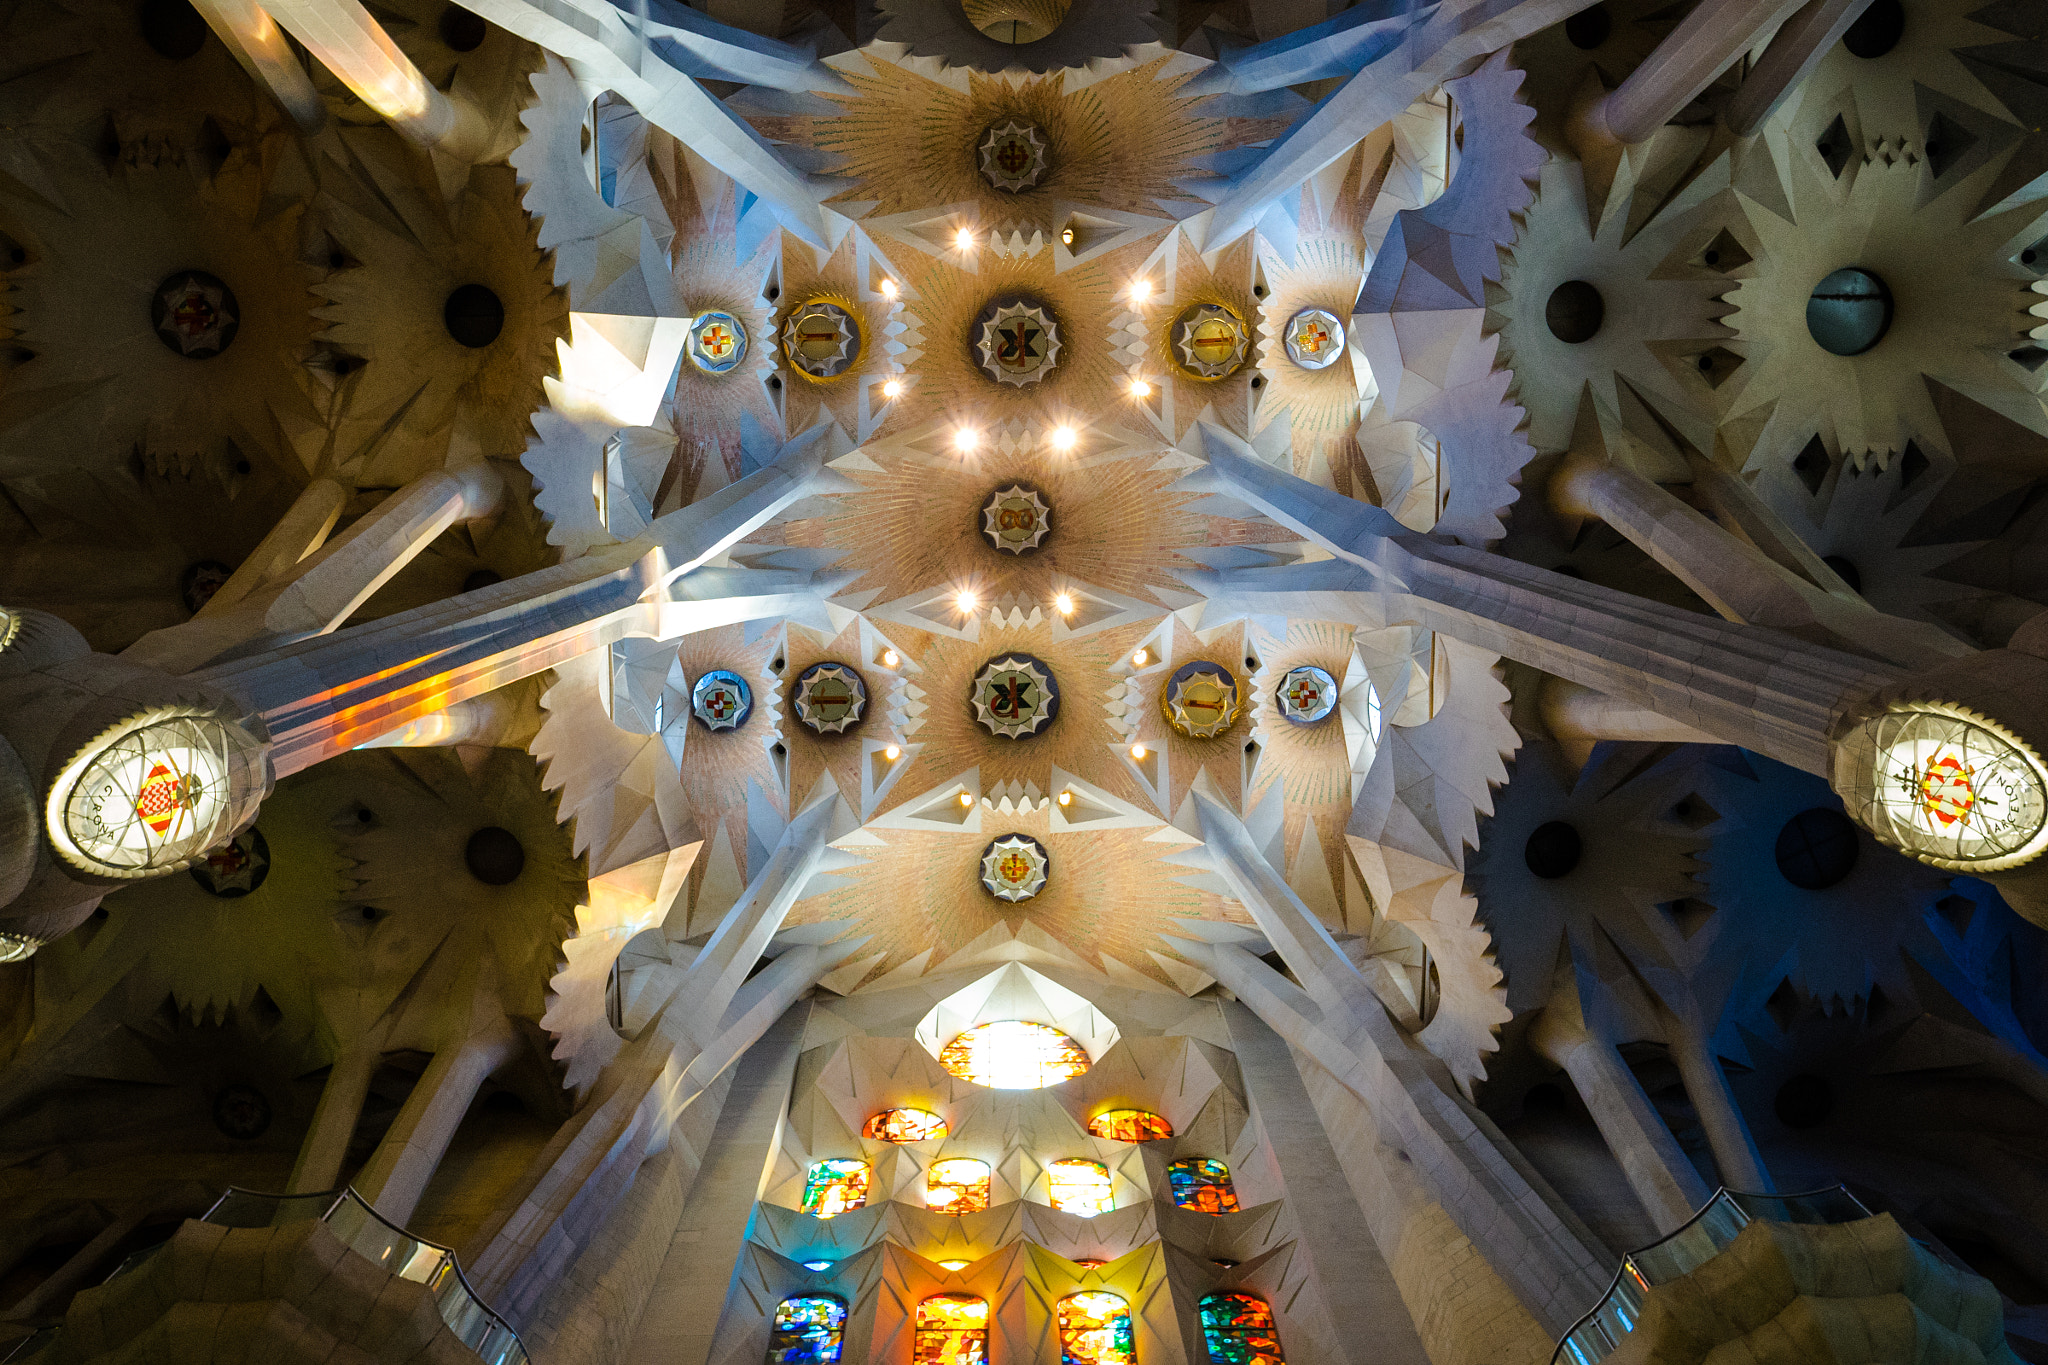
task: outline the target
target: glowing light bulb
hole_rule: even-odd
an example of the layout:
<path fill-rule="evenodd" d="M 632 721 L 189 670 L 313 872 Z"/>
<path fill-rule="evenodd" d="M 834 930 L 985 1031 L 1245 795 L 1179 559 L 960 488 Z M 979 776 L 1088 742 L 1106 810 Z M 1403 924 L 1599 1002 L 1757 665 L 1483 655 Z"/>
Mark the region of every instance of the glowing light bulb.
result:
<path fill-rule="evenodd" d="M 1070 790 L 1061 792 L 1058 797 L 1058 801 L 1061 806 L 1068 806 L 1072 804 L 1073 794 Z"/>
<path fill-rule="evenodd" d="M 1075 238 L 1074 229 L 1070 226 L 1062 229 L 1060 236 L 1062 244 L 1069 247 L 1073 245 Z"/>
<path fill-rule="evenodd" d="M 893 399 L 899 397 L 904 389 L 900 380 L 890 379 L 883 384 L 882 391 L 885 398 Z"/>
<path fill-rule="evenodd" d="M 901 750 L 898 745 L 892 744 L 885 747 L 884 754 L 885 760 L 889 762 L 894 762 L 901 756 Z"/>
<path fill-rule="evenodd" d="M 1055 427 L 1050 434 L 1050 443 L 1054 449 L 1063 452 L 1073 450 L 1077 440 L 1077 434 L 1072 427 L 1061 425 Z"/>
<path fill-rule="evenodd" d="M 802 1263 L 805 1269 L 814 1272 L 823 1271 L 832 1268 L 833 1262 L 828 1260 L 813 1260 Z"/>
<path fill-rule="evenodd" d="M 1142 761 L 1146 756 L 1148 752 L 1145 745 L 1141 744 L 1134 744 L 1130 750 L 1131 757 L 1135 760 Z"/>
<path fill-rule="evenodd" d="M 964 227 L 956 232 L 956 246 L 963 251 L 972 249 L 975 243 L 975 236 L 972 229 Z"/>
<path fill-rule="evenodd" d="M 1152 285 L 1149 280 L 1141 278 L 1132 282 L 1129 292 L 1133 300 L 1141 303 L 1148 299 L 1152 291 Z"/>
<path fill-rule="evenodd" d="M 1056 610 L 1062 615 L 1068 615 L 1072 613 L 1075 607 L 1074 600 L 1070 594 L 1061 593 L 1056 595 L 1054 603 Z"/>
<path fill-rule="evenodd" d="M 1141 379 L 1132 379 L 1129 388 L 1129 393 L 1134 398 L 1142 399 L 1148 397 L 1152 391 L 1150 384 Z"/>
<path fill-rule="evenodd" d="M 1141 647 L 1132 654 L 1132 662 L 1134 666 L 1142 668 L 1149 662 L 1149 652 Z"/>
<path fill-rule="evenodd" d="M 879 289 L 881 293 L 890 300 L 896 299 L 898 295 L 898 287 L 893 279 L 885 278 L 880 281 Z"/>
<path fill-rule="evenodd" d="M 979 433 L 970 427 L 962 427 L 956 432 L 954 444 L 957 450 L 964 454 L 972 451 L 977 447 L 979 440 Z"/>
<path fill-rule="evenodd" d="M 958 594 L 957 601 L 958 608 L 965 613 L 975 611 L 978 601 L 977 595 L 971 590 L 963 590 Z"/>
<path fill-rule="evenodd" d="M 956 1272 L 967 1268 L 971 1263 L 965 1260 L 944 1260 L 937 1263 L 943 1268 L 951 1272 Z"/>
<path fill-rule="evenodd" d="M 958 799 L 960 804 L 963 808 L 970 808 L 973 803 L 973 797 L 967 792 L 963 791 L 959 795 Z"/>
<path fill-rule="evenodd" d="M 885 667 L 895 668 L 900 662 L 900 656 L 897 651 L 891 649 L 883 651 L 882 660 Z"/>

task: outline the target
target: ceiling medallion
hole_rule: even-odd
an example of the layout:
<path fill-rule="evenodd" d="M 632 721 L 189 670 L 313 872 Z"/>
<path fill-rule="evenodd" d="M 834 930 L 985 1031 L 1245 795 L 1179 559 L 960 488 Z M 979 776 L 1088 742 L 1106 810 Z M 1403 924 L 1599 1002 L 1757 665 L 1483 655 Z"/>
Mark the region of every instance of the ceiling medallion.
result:
<path fill-rule="evenodd" d="M 977 322 L 976 349 L 979 367 L 993 380 L 1022 387 L 1044 380 L 1055 369 L 1061 347 L 1057 325 L 1043 306 L 1021 297 L 995 301 L 983 310 Z"/>
<path fill-rule="evenodd" d="M 1292 669 L 1284 675 L 1276 694 L 1280 711 L 1288 721 L 1302 725 L 1312 725 L 1327 718 L 1334 711 L 1338 698 L 1338 689 L 1335 679 L 1328 671 L 1314 665 L 1303 665 Z"/>
<path fill-rule="evenodd" d="M 850 368 L 859 353 L 860 336 L 858 323 L 846 308 L 827 300 L 813 300 L 797 307 L 789 315 L 782 332 L 783 349 L 791 364 L 801 373 L 815 381 L 836 378 Z"/>
<path fill-rule="evenodd" d="M 1021 556 L 1037 550 L 1050 531 L 1051 509 L 1036 490 L 1019 483 L 995 491 L 982 509 L 982 533 L 991 545 L 998 550 Z"/>
<path fill-rule="evenodd" d="M 978 148 L 980 172 L 996 188 L 1014 193 L 1030 189 L 1038 185 L 1049 169 L 1048 144 L 1044 134 L 1036 125 L 1012 119 L 987 128 Z"/>
<path fill-rule="evenodd" d="M 691 710 L 696 719 L 709 731 L 736 730 L 745 724 L 751 713 L 752 701 L 750 687 L 743 678 L 730 670 L 715 669 L 706 672 L 694 684 L 691 694 Z"/>
<path fill-rule="evenodd" d="M 818 733 L 844 733 L 860 721 L 867 699 L 864 681 L 852 667 L 839 662 L 821 662 L 806 668 L 798 677 L 793 705 L 799 720 Z"/>
<path fill-rule="evenodd" d="M 1196 661 L 1183 666 L 1172 675 L 1161 697 L 1162 710 L 1173 729 L 1185 736 L 1198 739 L 1213 738 L 1228 730 L 1238 717 L 1241 707 L 1241 696 L 1233 675 L 1221 665 L 1206 661 Z"/>
<path fill-rule="evenodd" d="M 239 329 L 239 304 L 232 290 L 221 279 L 204 271 L 184 270 L 167 277 L 157 288 L 151 302 L 151 322 L 163 344 L 189 359 L 207 359 L 218 355 L 232 343 Z"/>
<path fill-rule="evenodd" d="M 999 737 L 1020 739 L 1041 733 L 1057 716 L 1060 704 L 1060 691 L 1049 667 L 1029 654 L 1008 654 L 990 660 L 975 677 L 970 696 L 978 722 Z"/>
<path fill-rule="evenodd" d="M 1043 845 L 1033 838 L 1020 834 L 1010 834 L 991 841 L 985 848 L 980 865 L 980 878 L 984 888 L 1000 900 L 1016 902 L 1032 898 L 1045 888 L 1049 875 L 1049 856 Z"/>
<path fill-rule="evenodd" d="M 1220 305 L 1206 303 L 1189 306 L 1176 319 L 1169 334 L 1173 358 L 1193 377 L 1206 381 L 1222 380 L 1237 372 L 1245 362 L 1249 347 L 1249 336 L 1245 323 L 1237 314 Z"/>
<path fill-rule="evenodd" d="M 261 887 L 267 879 L 272 864 L 266 838 L 253 826 L 213 850 L 190 869 L 190 875 L 206 891 L 219 898 L 237 898 L 248 895 Z"/>
<path fill-rule="evenodd" d="M 1284 347 L 1289 358 L 1295 365 L 1308 370 L 1320 370 L 1329 367 L 1343 354 L 1346 336 L 1341 321 L 1329 311 L 1318 308 L 1308 308 L 1296 313 L 1286 324 L 1283 335 Z"/>
<path fill-rule="evenodd" d="M 748 347 L 748 338 L 745 328 L 733 314 L 717 310 L 708 310 L 697 315 L 691 322 L 686 349 L 692 363 L 701 371 L 711 374 L 724 374 L 738 366 L 745 357 Z"/>

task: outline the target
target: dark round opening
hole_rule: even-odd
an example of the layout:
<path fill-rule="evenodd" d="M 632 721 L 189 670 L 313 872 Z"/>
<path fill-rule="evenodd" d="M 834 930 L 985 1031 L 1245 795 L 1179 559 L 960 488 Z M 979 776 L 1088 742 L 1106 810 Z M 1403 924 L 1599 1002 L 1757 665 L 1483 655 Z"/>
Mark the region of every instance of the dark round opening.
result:
<path fill-rule="evenodd" d="M 1720 254 L 1716 249 L 1709 248 L 1703 252 L 1702 257 L 1703 263 L 1710 267 L 1718 265 Z"/>
<path fill-rule="evenodd" d="M 1551 294 L 1546 304 L 1545 321 L 1553 336 L 1569 344 L 1583 343 L 1597 334 L 1604 318 L 1604 303 L 1597 289 L 1586 281 L 1572 280 L 1559 285 Z"/>
<path fill-rule="evenodd" d="M 213 1106 L 213 1118 L 218 1130 L 228 1137 L 241 1141 L 251 1141 L 262 1136 L 272 1122 L 272 1108 L 266 1097 L 259 1091 L 247 1085 L 233 1084 L 223 1088 L 216 1097 Z"/>
<path fill-rule="evenodd" d="M 1843 43 L 1852 55 L 1864 59 L 1873 59 L 1889 53 L 1902 38 L 1905 25 L 1905 13 L 1901 0 L 1873 0 L 1844 33 Z"/>
<path fill-rule="evenodd" d="M 1525 1114 L 1562 1114 L 1570 1108 L 1564 1091 L 1555 1083 L 1543 1082 L 1533 1086 L 1524 1096 L 1523 1107 Z"/>
<path fill-rule="evenodd" d="M 472 592 L 503 582 L 501 575 L 489 568 L 479 568 L 466 576 L 463 583 L 464 593 Z"/>
<path fill-rule="evenodd" d="M 457 5 L 450 5 L 442 12 L 438 25 L 441 38 L 445 45 L 456 52 L 469 52 L 479 47 L 487 35 L 487 26 L 483 18 Z"/>
<path fill-rule="evenodd" d="M 478 349 L 488 346 L 500 335 L 504 321 L 504 308 L 498 296 L 487 287 L 477 284 L 464 284 L 449 295 L 444 306 L 444 323 L 449 334 L 463 346 Z"/>
<path fill-rule="evenodd" d="M 525 856 L 522 845 L 510 831 L 493 826 L 480 829 L 469 838 L 465 851 L 465 863 L 469 871 L 477 880 L 493 886 L 504 886 L 516 880 L 523 870 Z"/>
<path fill-rule="evenodd" d="M 1696 361 L 1697 368 L 1702 372 L 1710 372 L 1714 364 L 1713 358 L 1709 355 L 1703 353 Z"/>
<path fill-rule="evenodd" d="M 1580 862 L 1583 850 L 1580 834 L 1575 827 L 1565 821 L 1550 821 L 1536 828 L 1529 837 L 1524 852 L 1526 865 L 1533 874 L 1544 879 L 1559 879 L 1573 871 Z"/>
<path fill-rule="evenodd" d="M 1573 46 L 1581 50 L 1592 50 L 1603 44 L 1612 32 L 1612 20 L 1604 5 L 1597 3 L 1571 16 L 1565 22 L 1565 35 Z"/>
<path fill-rule="evenodd" d="M 1860 572 L 1852 561 L 1840 555 L 1823 556 L 1823 563 L 1831 570 L 1853 591 L 1861 593 L 1862 587 Z"/>
<path fill-rule="evenodd" d="M 1774 1111 L 1780 1122 L 1790 1129 L 1809 1129 L 1819 1126 L 1832 1116 L 1835 1106 L 1834 1088 L 1827 1078 L 1807 1074 L 1792 1076 L 1780 1086 L 1774 1098 Z"/>
<path fill-rule="evenodd" d="M 216 357 L 231 345 L 238 333 L 242 309 L 235 294 L 226 282 L 206 271 L 187 268 L 170 275 L 158 284 L 150 299 L 150 324 L 161 343 L 186 359 L 203 360 Z"/>
<path fill-rule="evenodd" d="M 1855 867 L 1861 846 L 1856 825 L 1839 809 L 1819 806 L 1795 814 L 1782 828 L 1775 844 L 1775 858 L 1781 874 L 1794 886 L 1815 891 L 1832 887 L 1846 878 Z"/>
<path fill-rule="evenodd" d="M 189 565 L 181 574 L 179 588 L 181 598 L 189 612 L 195 615 L 210 602 L 219 589 L 228 581 L 232 574 L 231 567 L 219 561 L 203 560 Z"/>
<path fill-rule="evenodd" d="M 144 0 L 139 15 L 141 34 L 146 44 L 159 55 L 172 60 L 183 60 L 196 55 L 204 45 L 209 31 L 207 24 L 188 0 Z"/>
<path fill-rule="evenodd" d="M 1806 320 L 1810 335 L 1824 349 L 1838 356 L 1854 356 L 1870 350 L 1885 336 L 1893 316 L 1893 299 L 1887 287 L 1875 274 L 1853 266 L 1831 272 L 1814 289 L 1807 304 Z"/>

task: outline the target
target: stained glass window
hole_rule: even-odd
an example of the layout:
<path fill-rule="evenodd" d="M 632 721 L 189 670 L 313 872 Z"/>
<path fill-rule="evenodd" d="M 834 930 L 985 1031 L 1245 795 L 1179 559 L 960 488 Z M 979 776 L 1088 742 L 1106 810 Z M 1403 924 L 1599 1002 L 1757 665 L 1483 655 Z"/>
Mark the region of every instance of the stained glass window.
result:
<path fill-rule="evenodd" d="M 1089 1121 L 1088 1130 L 1091 1135 L 1115 1141 L 1133 1143 L 1170 1138 L 1175 1134 L 1172 1125 L 1162 1116 L 1148 1111 L 1133 1109 L 1115 1109 L 1098 1115 Z"/>
<path fill-rule="evenodd" d="M 814 1163 L 808 1170 L 801 1211 L 825 1219 L 865 1205 L 869 1179 L 869 1165 L 864 1161 L 852 1159 L 829 1159 Z"/>
<path fill-rule="evenodd" d="M 1001 1089 L 1033 1089 L 1056 1085 L 1085 1073 L 1091 1064 L 1087 1053 L 1075 1040 L 1048 1025 L 1011 1020 L 985 1023 L 966 1030 L 947 1043 L 938 1056 L 941 1064 L 952 1075 L 979 1085 Z"/>
<path fill-rule="evenodd" d="M 980 1365 L 987 1357 L 989 1304 L 979 1296 L 959 1294 L 942 1294 L 927 1298 L 917 1305 L 915 1323 L 914 1365 Z"/>
<path fill-rule="evenodd" d="M 862 1135 L 867 1138 L 899 1143 L 909 1143 L 948 1136 L 948 1123 L 939 1115 L 917 1108 L 893 1108 L 873 1114 L 865 1123 Z"/>
<path fill-rule="evenodd" d="M 986 1162 L 970 1158 L 952 1158 L 933 1162 L 927 1171 L 926 1206 L 935 1211 L 956 1215 L 983 1211 L 989 1207 L 991 1172 Z"/>
<path fill-rule="evenodd" d="M 1113 1209 L 1111 1179 L 1106 1166 L 1100 1162 L 1084 1159 L 1064 1159 L 1053 1161 L 1048 1169 L 1050 1200 L 1054 1208 L 1091 1217 Z"/>
<path fill-rule="evenodd" d="M 1273 1316 L 1267 1304 L 1256 1297 L 1239 1293 L 1217 1293 L 1201 1298 L 1199 1311 L 1211 1365 L 1284 1365 L 1284 1358 L 1277 1337 Z"/>
<path fill-rule="evenodd" d="M 1170 1163 L 1167 1168 L 1170 1192 L 1174 1204 L 1182 1208 L 1212 1214 L 1237 1213 L 1239 1205 L 1227 1166 L 1221 1161 L 1208 1158 L 1189 1158 Z"/>
<path fill-rule="evenodd" d="M 1065 1297 L 1058 1302 L 1057 1311 L 1063 1365 L 1136 1365 L 1132 1325 L 1127 1303 L 1121 1296 L 1100 1291 L 1082 1291 Z"/>
<path fill-rule="evenodd" d="M 777 1306 L 766 1365 L 835 1365 L 840 1360 L 846 1311 L 844 1301 L 834 1296 L 816 1295 L 789 1298 Z"/>

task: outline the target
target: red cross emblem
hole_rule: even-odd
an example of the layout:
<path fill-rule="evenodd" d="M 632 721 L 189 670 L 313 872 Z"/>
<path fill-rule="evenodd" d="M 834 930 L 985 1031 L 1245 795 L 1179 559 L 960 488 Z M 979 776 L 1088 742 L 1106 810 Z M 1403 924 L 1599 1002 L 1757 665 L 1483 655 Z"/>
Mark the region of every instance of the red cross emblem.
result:
<path fill-rule="evenodd" d="M 1927 761 L 1919 783 L 1921 800 L 1927 812 L 1944 826 L 1966 823 L 1974 806 L 1973 769 L 1964 766 L 1952 752 Z"/>

